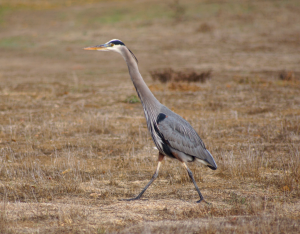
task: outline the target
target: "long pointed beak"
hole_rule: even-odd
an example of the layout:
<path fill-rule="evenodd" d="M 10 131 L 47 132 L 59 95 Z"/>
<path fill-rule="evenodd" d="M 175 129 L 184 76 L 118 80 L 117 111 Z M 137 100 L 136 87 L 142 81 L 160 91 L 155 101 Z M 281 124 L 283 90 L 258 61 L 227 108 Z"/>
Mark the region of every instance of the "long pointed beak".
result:
<path fill-rule="evenodd" d="M 84 48 L 84 50 L 107 50 L 107 47 L 109 47 L 105 44 L 101 45 L 100 45 L 88 47 Z"/>

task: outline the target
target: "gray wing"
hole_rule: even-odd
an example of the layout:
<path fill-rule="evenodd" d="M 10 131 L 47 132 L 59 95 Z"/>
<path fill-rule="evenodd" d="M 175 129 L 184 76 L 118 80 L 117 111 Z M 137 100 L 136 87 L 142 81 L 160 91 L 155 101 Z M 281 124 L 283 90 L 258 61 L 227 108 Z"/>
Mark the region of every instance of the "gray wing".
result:
<path fill-rule="evenodd" d="M 170 146 L 176 150 L 188 155 L 196 158 L 208 165 L 210 168 L 214 169 L 218 168 L 212 156 L 205 146 L 203 142 L 199 136 L 189 123 L 180 116 L 170 111 L 165 117 L 158 122 L 158 128 L 164 139 L 168 142 Z"/>

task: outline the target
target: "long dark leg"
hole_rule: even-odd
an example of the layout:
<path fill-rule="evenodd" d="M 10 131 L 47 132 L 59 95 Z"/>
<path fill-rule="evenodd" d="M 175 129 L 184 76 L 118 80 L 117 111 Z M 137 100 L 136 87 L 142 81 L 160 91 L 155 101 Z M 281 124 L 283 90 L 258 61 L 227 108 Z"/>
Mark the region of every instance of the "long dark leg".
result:
<path fill-rule="evenodd" d="M 196 202 L 199 203 L 202 201 L 203 201 L 208 204 L 211 204 L 207 202 L 206 202 L 203 197 L 197 185 L 195 180 L 194 179 L 193 175 L 191 171 L 187 166 L 185 163 L 186 162 L 182 162 L 187 171 L 189 176 L 193 183 L 199 195 L 200 199 L 200 200 Z"/>
<path fill-rule="evenodd" d="M 137 200 L 141 198 L 141 197 L 147 189 L 157 177 L 158 175 L 159 170 L 161 163 L 162 159 L 163 161 L 164 155 L 160 153 L 159 152 L 158 163 L 158 164 L 155 172 L 151 179 L 141 192 L 137 197 L 129 199 L 123 199 L 127 201 Z"/>

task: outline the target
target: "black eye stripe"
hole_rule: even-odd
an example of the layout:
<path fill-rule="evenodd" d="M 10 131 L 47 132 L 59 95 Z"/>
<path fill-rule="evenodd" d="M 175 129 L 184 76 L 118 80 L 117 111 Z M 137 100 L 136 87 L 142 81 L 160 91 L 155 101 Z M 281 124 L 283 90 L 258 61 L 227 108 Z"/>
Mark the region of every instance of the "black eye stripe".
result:
<path fill-rule="evenodd" d="M 126 45 L 122 42 L 118 40 L 113 40 L 115 41 L 110 41 L 110 43 L 113 43 L 115 45 L 121 45 L 125 46 Z"/>
<path fill-rule="evenodd" d="M 118 40 L 112 40 L 106 43 L 111 44 L 113 44 L 110 46 L 116 45 L 120 45 L 125 46 L 125 45 L 122 41 Z M 134 54 L 131 52 L 133 51 L 131 51 L 127 48 L 132 55 L 138 64 L 138 61 Z"/>

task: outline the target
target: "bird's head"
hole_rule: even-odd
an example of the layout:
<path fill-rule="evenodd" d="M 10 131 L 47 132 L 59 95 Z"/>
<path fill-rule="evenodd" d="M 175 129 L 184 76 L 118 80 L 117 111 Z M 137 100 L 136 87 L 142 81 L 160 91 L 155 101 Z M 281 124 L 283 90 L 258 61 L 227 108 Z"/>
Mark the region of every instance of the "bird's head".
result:
<path fill-rule="evenodd" d="M 117 39 L 113 39 L 107 42 L 107 43 L 95 46 L 87 47 L 83 49 L 85 50 L 89 50 L 106 51 L 114 51 L 121 54 L 122 56 L 122 51 L 124 48 L 124 47 L 128 49 L 128 50 L 132 55 L 138 64 L 138 61 L 134 54 L 129 50 L 121 40 Z"/>
<path fill-rule="evenodd" d="M 121 47 L 125 47 L 125 44 L 121 41 L 117 39 L 114 39 L 107 42 L 107 43 L 95 46 L 87 47 L 83 49 L 85 50 L 89 50 L 106 51 L 112 51 L 119 52 L 120 54 L 120 49 Z"/>

